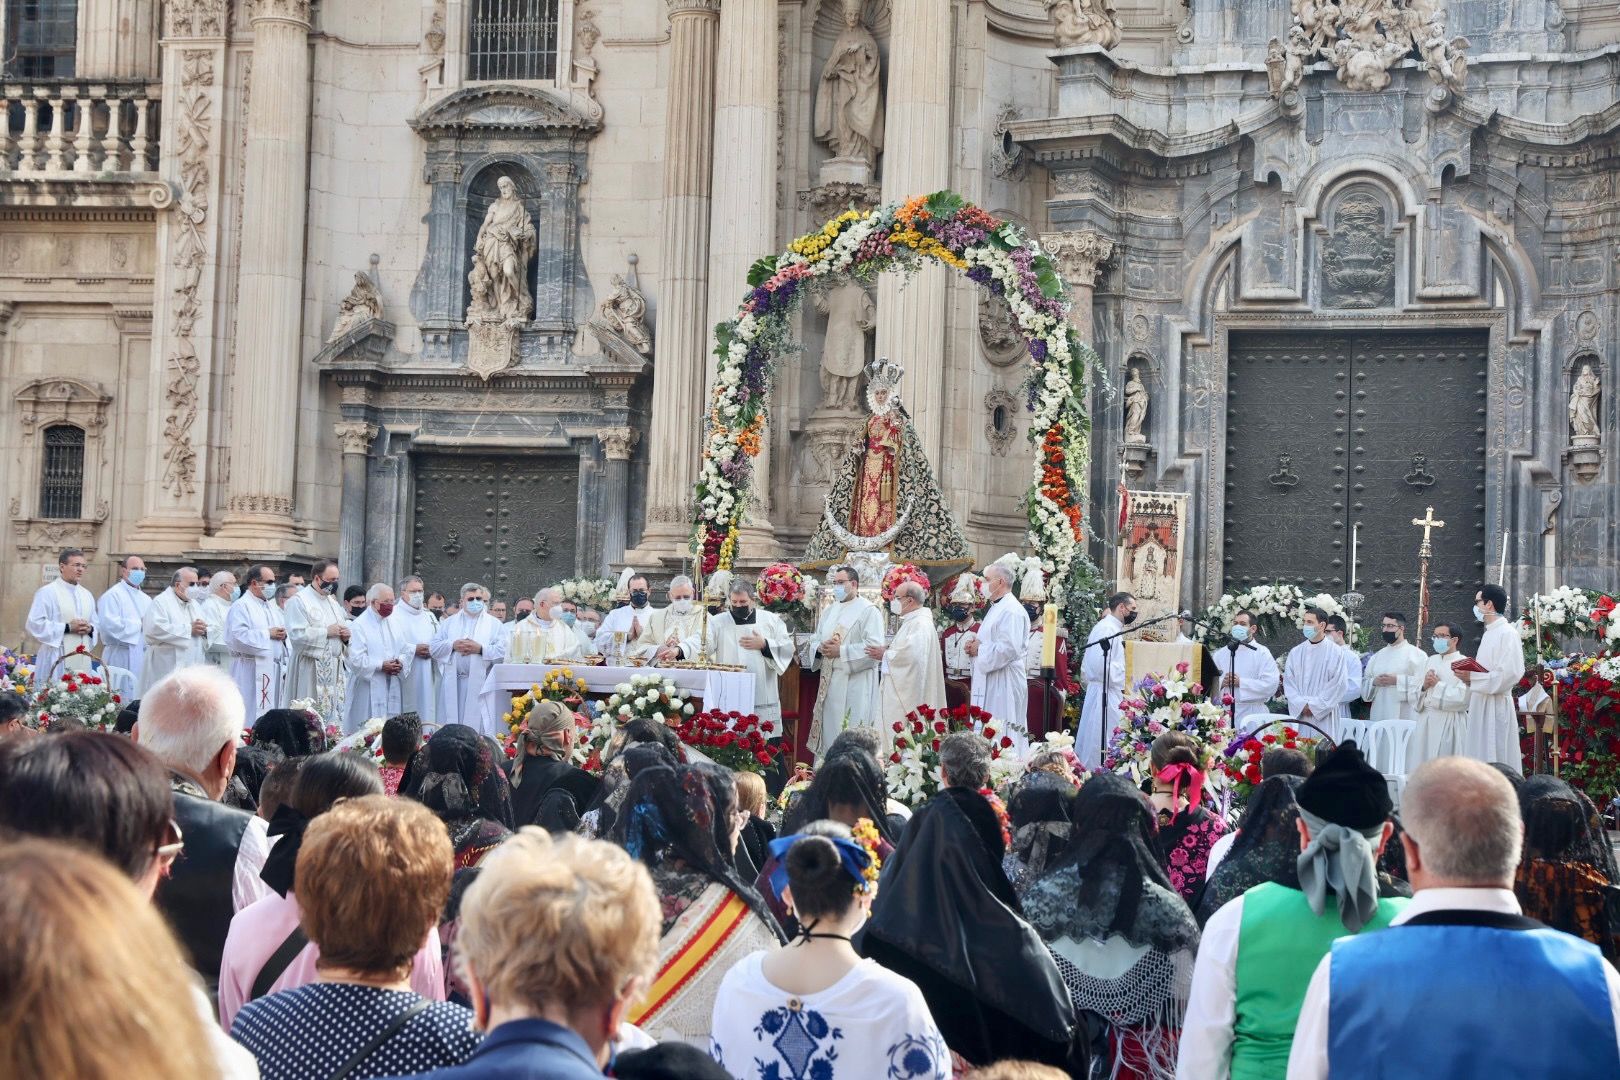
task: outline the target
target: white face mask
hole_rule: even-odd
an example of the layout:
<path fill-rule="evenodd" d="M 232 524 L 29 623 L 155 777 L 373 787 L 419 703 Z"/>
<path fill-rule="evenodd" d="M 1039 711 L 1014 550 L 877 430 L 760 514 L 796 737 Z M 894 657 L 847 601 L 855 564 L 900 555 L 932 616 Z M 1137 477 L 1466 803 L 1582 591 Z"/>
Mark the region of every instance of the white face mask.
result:
<path fill-rule="evenodd" d="M 188 587 L 188 599 L 193 602 L 200 602 L 206 598 L 207 594 L 207 586 L 200 584 L 194 584 Z"/>
<path fill-rule="evenodd" d="M 903 615 L 903 605 L 900 598 L 896 597 L 891 600 L 889 606 L 892 613 L 896 615 Z"/>
<path fill-rule="evenodd" d="M 834 594 L 837 601 L 842 602 L 846 601 L 849 597 L 849 588 L 847 584 L 841 583 L 836 583 L 833 587 Z"/>
<path fill-rule="evenodd" d="M 689 614 L 693 607 L 693 601 L 689 598 L 671 600 L 670 608 L 673 613 L 683 616 Z"/>
<path fill-rule="evenodd" d="M 420 591 L 412 591 L 406 593 L 404 598 L 407 605 L 414 609 L 420 609 L 424 601 L 424 593 Z"/>

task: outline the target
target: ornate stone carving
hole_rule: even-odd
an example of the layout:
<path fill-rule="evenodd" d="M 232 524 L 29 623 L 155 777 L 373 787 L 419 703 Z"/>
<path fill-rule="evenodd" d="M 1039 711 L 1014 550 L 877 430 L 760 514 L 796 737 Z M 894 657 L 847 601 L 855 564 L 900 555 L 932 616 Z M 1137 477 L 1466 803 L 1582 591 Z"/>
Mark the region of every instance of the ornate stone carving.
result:
<path fill-rule="evenodd" d="M 348 295 L 340 302 L 338 314 L 327 342 L 332 343 L 361 324 L 382 318 L 383 310 L 381 295 L 376 285 L 365 271 L 355 273 L 355 283 Z"/>
<path fill-rule="evenodd" d="M 224 36 L 226 0 L 170 0 L 164 5 L 166 36 L 173 38 L 201 38 L 220 37 Z"/>
<path fill-rule="evenodd" d="M 1129 369 L 1124 389 L 1124 441 L 1129 444 L 1144 445 L 1148 443 L 1144 430 L 1150 399 L 1149 392 L 1142 378 L 1140 366 L 1132 365 Z"/>
<path fill-rule="evenodd" d="M 1345 196 L 1334 213 L 1332 233 L 1325 242 L 1322 259 L 1325 305 L 1336 308 L 1357 309 L 1393 306 L 1396 244 L 1387 227 L 1385 206 L 1369 192 L 1357 191 Z"/>
<path fill-rule="evenodd" d="M 981 344 L 989 361 L 996 366 L 1006 366 L 1019 362 L 1027 347 L 1026 342 L 1006 301 L 987 289 L 981 291 L 978 304 L 978 330 Z"/>
<path fill-rule="evenodd" d="M 992 455 L 1006 457 L 1017 435 L 1015 418 L 1018 405 L 1017 399 L 1004 388 L 998 385 L 987 394 L 984 400 L 985 408 L 991 417 L 985 428 L 985 434 L 990 444 Z"/>
<path fill-rule="evenodd" d="M 881 198 L 881 187 L 875 184 L 846 181 L 831 181 L 800 193 L 798 201 L 801 208 L 809 208 L 820 218 L 830 218 L 852 207 L 861 210 L 872 210 L 878 206 Z"/>
<path fill-rule="evenodd" d="M 988 158 L 992 174 L 1003 179 L 1016 180 L 1024 177 L 1027 152 L 1013 137 L 1010 130 L 1010 125 L 1020 117 L 1020 111 L 1016 106 L 1009 104 L 1003 106 L 998 112 L 990 133 Z"/>
<path fill-rule="evenodd" d="M 1271 474 L 1268 478 L 1269 483 L 1280 491 L 1285 492 L 1297 485 L 1300 481 L 1298 474 L 1293 471 L 1291 454 L 1279 454 L 1277 465 L 1277 471 Z"/>
<path fill-rule="evenodd" d="M 831 484 L 837 475 L 839 467 L 848 453 L 862 445 L 865 431 L 865 419 L 860 413 L 840 415 L 818 411 L 806 421 L 804 435 L 804 453 L 801 464 L 804 481 L 813 484 Z"/>
<path fill-rule="evenodd" d="M 852 280 L 830 289 L 813 293 L 813 302 L 817 311 L 828 318 L 820 366 L 820 380 L 823 392 L 821 408 L 842 412 L 858 411 L 857 391 L 861 374 L 866 365 L 867 335 L 875 329 L 876 305 L 864 286 Z"/>
<path fill-rule="evenodd" d="M 1597 441 L 1600 437 L 1600 409 L 1601 385 L 1590 361 L 1582 364 L 1579 375 L 1574 381 L 1569 399 L 1568 412 L 1572 438 L 1577 445 L 1583 440 Z"/>
<path fill-rule="evenodd" d="M 1429 469 L 1428 455 L 1421 453 L 1411 455 L 1411 469 L 1403 478 L 1403 482 L 1417 490 L 1422 490 L 1433 486 L 1438 480 Z"/>
<path fill-rule="evenodd" d="M 344 454 L 367 454 L 372 443 L 377 437 L 379 429 L 375 424 L 358 421 L 343 421 L 334 425 L 334 431 L 338 438 Z"/>
<path fill-rule="evenodd" d="M 646 324 L 647 303 L 640 290 L 636 267 L 639 260 L 635 253 L 628 256 L 629 276 L 614 274 L 611 279 L 611 291 L 599 307 L 598 312 L 591 325 L 599 340 L 604 332 L 619 337 L 638 355 L 650 357 L 653 351 L 653 341 Z"/>
<path fill-rule="evenodd" d="M 510 177 L 502 176 L 496 181 L 500 195 L 489 207 L 477 234 L 469 280 L 471 295 L 467 316 L 469 326 L 475 321 L 505 323 L 515 329 L 533 313 L 533 299 L 528 290 L 527 267 L 534 257 L 537 245 L 534 221 L 516 191 L 516 185 Z"/>
<path fill-rule="evenodd" d="M 628 461 L 631 457 L 634 449 L 641 439 L 640 430 L 627 428 L 607 428 L 597 432 L 597 437 L 603 448 L 604 452 L 609 460 Z"/>
<path fill-rule="evenodd" d="M 1389 87 L 1391 66 L 1413 54 L 1438 85 L 1460 94 L 1466 85 L 1466 37 L 1447 37 L 1445 0 L 1292 0 L 1293 19 L 1280 60 L 1281 75 L 1272 77 L 1273 97 L 1301 86 L 1305 66 L 1318 59 L 1334 64 L 1339 82 L 1352 90 L 1379 91 Z M 1273 70 L 1275 50 L 1268 50 L 1268 72 Z"/>
<path fill-rule="evenodd" d="M 262 20 L 280 20 L 296 22 L 308 25 L 310 21 L 311 0 L 248 0 L 248 8 L 250 23 Z"/>
<path fill-rule="evenodd" d="M 293 500 L 288 497 L 276 495 L 248 494 L 239 494 L 229 497 L 227 508 L 231 514 L 260 514 L 287 517 L 293 513 Z"/>
<path fill-rule="evenodd" d="M 1115 248 L 1113 241 L 1092 230 L 1044 234 L 1041 244 L 1067 283 L 1091 288 L 1095 286 L 1100 269 L 1114 256 Z"/>
<path fill-rule="evenodd" d="M 595 19 L 595 11 L 583 4 L 575 9 L 575 46 L 573 56 L 573 86 L 594 102 L 594 81 L 598 73 L 598 64 L 593 55 L 594 49 L 602 37 Z"/>
<path fill-rule="evenodd" d="M 822 169 L 822 180 L 844 179 L 863 182 L 869 179 L 884 142 L 884 113 L 880 86 L 881 56 L 876 39 L 863 23 L 864 0 L 841 0 L 844 28 L 834 43 L 820 78 L 814 113 L 814 137 L 831 148 L 835 157 Z"/>
<path fill-rule="evenodd" d="M 1121 35 L 1113 0 L 1046 0 L 1047 13 L 1053 21 L 1053 42 L 1059 49 L 1085 45 L 1099 45 L 1105 49 L 1112 49 L 1120 43 Z"/>
<path fill-rule="evenodd" d="M 444 52 L 446 39 L 446 21 L 445 0 L 434 0 L 427 27 L 424 31 L 419 50 L 420 58 L 418 68 L 422 81 L 423 91 L 441 86 L 443 81 Z"/>

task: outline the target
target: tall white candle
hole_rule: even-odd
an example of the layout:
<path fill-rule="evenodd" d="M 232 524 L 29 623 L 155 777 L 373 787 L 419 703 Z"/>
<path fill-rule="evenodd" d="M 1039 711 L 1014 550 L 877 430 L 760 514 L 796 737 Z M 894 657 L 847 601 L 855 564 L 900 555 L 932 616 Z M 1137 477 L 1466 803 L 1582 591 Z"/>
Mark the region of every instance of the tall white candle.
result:
<path fill-rule="evenodd" d="M 1508 547 L 1509 534 L 1507 530 L 1504 530 L 1501 561 L 1499 571 L 1499 578 L 1498 583 L 1499 587 L 1505 587 L 1505 570 Z"/>
<path fill-rule="evenodd" d="M 1352 545 L 1349 574 L 1349 589 L 1351 593 L 1355 592 L 1359 543 L 1359 521 L 1353 524 L 1352 539 Z"/>

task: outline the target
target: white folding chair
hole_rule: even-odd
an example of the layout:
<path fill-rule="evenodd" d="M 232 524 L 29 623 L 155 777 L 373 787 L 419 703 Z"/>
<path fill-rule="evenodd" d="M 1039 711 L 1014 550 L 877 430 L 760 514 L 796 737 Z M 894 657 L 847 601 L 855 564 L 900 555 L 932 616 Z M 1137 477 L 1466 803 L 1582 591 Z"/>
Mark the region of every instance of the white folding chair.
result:
<path fill-rule="evenodd" d="M 126 704 L 135 699 L 138 681 L 134 673 L 127 669 L 110 665 L 103 664 L 104 674 L 109 689 L 120 696 Z"/>
<path fill-rule="evenodd" d="M 1389 784 L 1392 799 L 1398 807 L 1408 772 L 1410 743 L 1417 726 L 1416 720 L 1392 719 L 1369 724 L 1364 752 L 1370 764 L 1384 774 Z"/>
<path fill-rule="evenodd" d="M 1367 742 L 1370 736 L 1370 729 L 1376 726 L 1367 721 L 1351 718 L 1338 718 L 1336 725 L 1336 743 L 1340 744 L 1353 739 L 1362 750 L 1364 756 L 1368 756 Z"/>

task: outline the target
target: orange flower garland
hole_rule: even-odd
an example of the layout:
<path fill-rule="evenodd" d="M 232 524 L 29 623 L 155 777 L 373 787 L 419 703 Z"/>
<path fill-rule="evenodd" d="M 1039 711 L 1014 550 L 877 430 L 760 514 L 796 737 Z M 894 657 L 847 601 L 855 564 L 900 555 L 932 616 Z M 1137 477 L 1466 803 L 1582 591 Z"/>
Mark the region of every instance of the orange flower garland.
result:
<path fill-rule="evenodd" d="M 1047 431 L 1043 440 L 1043 460 L 1041 492 L 1064 512 L 1070 523 L 1077 541 L 1084 539 L 1084 525 L 1081 511 L 1068 483 L 1064 445 L 1065 434 L 1062 425 L 1055 425 Z"/>

